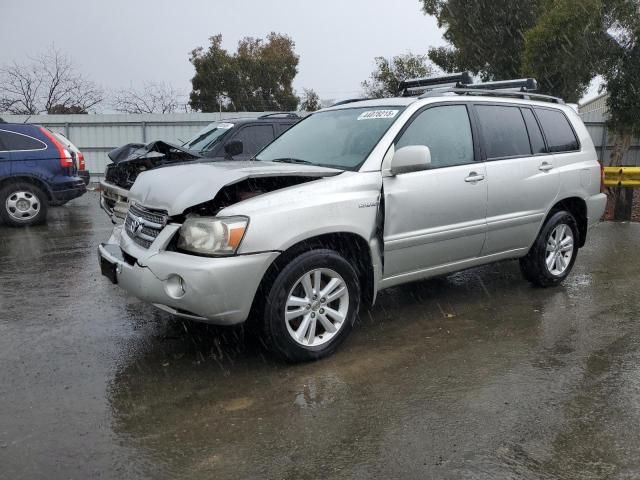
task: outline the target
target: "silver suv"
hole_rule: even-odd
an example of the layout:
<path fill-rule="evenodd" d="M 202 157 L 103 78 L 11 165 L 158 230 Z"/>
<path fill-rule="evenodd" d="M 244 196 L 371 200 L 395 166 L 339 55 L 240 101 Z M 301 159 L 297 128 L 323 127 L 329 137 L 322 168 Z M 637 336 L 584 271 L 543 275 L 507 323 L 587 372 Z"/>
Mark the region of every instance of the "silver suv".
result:
<path fill-rule="evenodd" d="M 415 96 L 350 102 L 311 114 L 269 145 L 251 161 L 203 163 L 162 168 L 141 174 L 131 189 L 129 210 L 125 221 L 99 249 L 102 273 L 133 295 L 175 315 L 199 321 L 227 325 L 248 321 L 273 351 L 291 361 L 316 359 L 334 352 L 353 328 L 361 302 L 372 303 L 381 289 L 498 261 L 518 258 L 525 279 L 540 287 L 556 286 L 567 277 L 586 238 L 588 226 L 599 221 L 607 199 L 601 191 L 601 170 L 592 141 L 578 115 L 558 99 L 522 92 L 495 90 L 488 83 L 483 88 L 440 88 Z"/>

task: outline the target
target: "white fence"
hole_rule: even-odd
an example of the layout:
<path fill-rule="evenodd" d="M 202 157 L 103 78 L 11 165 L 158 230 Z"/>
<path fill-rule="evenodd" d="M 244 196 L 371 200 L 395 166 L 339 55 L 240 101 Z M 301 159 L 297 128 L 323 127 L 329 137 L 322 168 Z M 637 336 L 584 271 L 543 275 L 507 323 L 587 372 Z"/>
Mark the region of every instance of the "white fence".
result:
<path fill-rule="evenodd" d="M 68 138 L 84 153 L 88 170 L 94 175 L 102 175 L 106 166 L 110 161 L 106 154 L 111 150 L 128 143 L 145 143 L 156 140 L 163 140 L 175 143 L 181 143 L 194 135 L 205 126 L 214 121 L 232 118 L 254 118 L 270 112 L 252 112 L 224 113 L 144 114 L 111 114 L 89 115 L 37 115 L 33 116 L 11 115 L 1 115 L 6 122 L 27 122 L 41 125 L 62 133 Z"/>

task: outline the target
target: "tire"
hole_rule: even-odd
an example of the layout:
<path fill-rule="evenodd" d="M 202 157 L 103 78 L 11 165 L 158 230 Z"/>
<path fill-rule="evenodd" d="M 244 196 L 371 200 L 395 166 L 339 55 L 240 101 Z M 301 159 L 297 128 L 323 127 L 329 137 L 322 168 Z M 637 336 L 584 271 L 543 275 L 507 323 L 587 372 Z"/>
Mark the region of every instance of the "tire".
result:
<path fill-rule="evenodd" d="M 348 336 L 356 319 L 360 303 L 360 284 L 356 272 L 350 263 L 335 251 L 326 249 L 320 249 L 306 252 L 296 257 L 280 270 L 268 289 L 262 310 L 262 337 L 267 348 L 277 356 L 291 362 L 300 362 L 316 360 L 332 354 Z M 320 292 L 315 287 L 316 273 L 320 272 Z M 320 296 L 324 289 L 326 293 L 324 297 Z M 336 331 L 330 332 L 331 325 Z M 285 312 L 289 314 L 287 320 Z"/>
<path fill-rule="evenodd" d="M 24 182 L 18 182 L 9 184 L 0 189 L 0 217 L 5 224 L 12 227 L 23 227 L 45 223 L 46 219 L 48 207 L 48 200 L 46 194 L 38 187 L 32 184 Z"/>
<path fill-rule="evenodd" d="M 568 276 L 572 269 L 577 257 L 579 241 L 579 233 L 576 220 L 572 214 L 566 211 L 557 211 L 552 213 L 543 226 L 528 254 L 520 260 L 520 268 L 524 277 L 533 284 L 540 287 L 549 287 L 558 285 Z M 559 235 L 560 246 L 556 239 Z"/>

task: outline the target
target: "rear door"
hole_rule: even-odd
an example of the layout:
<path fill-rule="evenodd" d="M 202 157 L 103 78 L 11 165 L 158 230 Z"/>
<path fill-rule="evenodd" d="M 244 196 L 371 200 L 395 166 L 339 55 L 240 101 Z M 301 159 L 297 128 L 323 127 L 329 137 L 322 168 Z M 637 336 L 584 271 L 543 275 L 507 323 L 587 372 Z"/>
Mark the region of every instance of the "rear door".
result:
<path fill-rule="evenodd" d="M 482 140 L 482 155 L 486 162 L 488 186 L 487 223 L 487 239 L 482 255 L 490 255 L 529 247 L 536 236 L 541 223 L 556 197 L 560 186 L 560 177 L 554 166 L 554 157 L 547 151 L 541 130 L 531 109 L 516 104 L 475 104 Z"/>

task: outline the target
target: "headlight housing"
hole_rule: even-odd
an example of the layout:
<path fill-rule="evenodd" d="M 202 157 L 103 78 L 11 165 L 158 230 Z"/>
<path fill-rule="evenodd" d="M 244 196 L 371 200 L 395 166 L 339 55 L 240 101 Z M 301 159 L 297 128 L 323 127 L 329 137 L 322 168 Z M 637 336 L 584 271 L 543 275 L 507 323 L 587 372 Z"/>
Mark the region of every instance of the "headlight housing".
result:
<path fill-rule="evenodd" d="M 203 255 L 215 256 L 235 254 L 244 236 L 249 221 L 247 217 L 238 216 L 230 217 L 202 217 L 194 216 L 186 219 L 180 230 L 177 245 L 179 249 Z"/>

